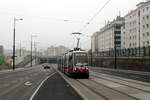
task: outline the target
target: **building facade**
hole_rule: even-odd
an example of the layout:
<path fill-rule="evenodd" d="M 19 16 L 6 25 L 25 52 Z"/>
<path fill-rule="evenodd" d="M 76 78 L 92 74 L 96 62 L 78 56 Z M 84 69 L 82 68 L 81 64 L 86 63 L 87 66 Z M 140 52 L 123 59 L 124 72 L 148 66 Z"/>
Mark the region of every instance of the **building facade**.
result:
<path fill-rule="evenodd" d="M 50 47 L 45 51 L 45 55 L 48 56 L 60 56 L 64 54 L 70 50 L 64 46 L 60 46 L 56 47 L 52 46 Z"/>
<path fill-rule="evenodd" d="M 101 32 L 97 31 L 99 32 L 96 32 L 92 35 L 91 40 L 91 44 L 92 52 L 97 52 L 98 50 L 98 34 Z"/>
<path fill-rule="evenodd" d="M 122 45 L 121 47 L 122 49 L 127 48 L 132 48 L 145 47 L 150 46 L 150 0 L 146 0 L 145 2 L 139 2 L 141 3 L 137 4 L 137 8 L 129 13 L 124 17 L 125 19 L 125 24 L 123 28 L 122 26 L 121 33 L 122 31 L 121 35 Z"/>
<path fill-rule="evenodd" d="M 93 36 L 91 38 L 91 42 L 92 52 L 100 52 L 107 51 L 115 49 L 116 46 L 116 49 L 120 49 L 121 47 L 121 26 L 122 26 L 124 22 L 124 18 L 119 16 L 116 19 L 111 22 L 107 22 L 109 23 L 106 25 L 97 32 L 93 34 Z"/>

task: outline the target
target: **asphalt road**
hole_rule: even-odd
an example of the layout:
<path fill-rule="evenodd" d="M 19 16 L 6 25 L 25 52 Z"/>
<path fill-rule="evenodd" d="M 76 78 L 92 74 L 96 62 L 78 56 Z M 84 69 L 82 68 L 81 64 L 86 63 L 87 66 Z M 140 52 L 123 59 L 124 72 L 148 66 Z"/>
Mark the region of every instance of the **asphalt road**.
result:
<path fill-rule="evenodd" d="M 91 66 L 91 70 L 97 72 L 107 74 L 121 77 L 135 80 L 146 82 L 150 83 L 150 75 L 145 75 L 133 73 L 122 72 L 110 70 L 105 69 L 97 68 L 94 67 L 93 69 Z M 141 71 L 141 73 L 142 73 L 142 72 Z"/>
<path fill-rule="evenodd" d="M 1 71 L 0 74 L 0 100 L 82 100 L 82 99 L 69 84 L 65 82 L 63 78 L 51 67 L 50 69 L 45 69 L 40 65 L 29 68 L 24 68 L 18 69 L 14 71 Z M 44 84 L 41 84 L 42 83 Z"/>
<path fill-rule="evenodd" d="M 82 99 L 72 88 L 69 84 L 65 82 L 63 78 L 57 73 L 55 74 L 46 81 L 41 87 L 37 93 L 34 97 L 33 100 L 82 100 Z"/>
<path fill-rule="evenodd" d="M 41 66 L 34 66 L 36 67 L 29 68 L 19 69 L 18 71 L 18 69 L 14 71 L 4 71 L 0 72 L 0 100 L 29 100 L 29 99 L 33 93 L 42 81 L 48 76 L 53 73 L 54 73 L 54 70 L 52 69 L 48 70 L 44 70 Z"/>

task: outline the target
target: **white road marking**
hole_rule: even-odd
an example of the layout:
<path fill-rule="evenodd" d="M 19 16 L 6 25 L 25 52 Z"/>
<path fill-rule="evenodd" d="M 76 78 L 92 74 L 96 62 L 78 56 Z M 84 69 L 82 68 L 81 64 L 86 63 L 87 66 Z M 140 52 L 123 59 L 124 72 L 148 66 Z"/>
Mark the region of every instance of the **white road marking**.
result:
<path fill-rule="evenodd" d="M 28 81 L 23 84 L 27 86 L 29 86 L 33 84 L 29 81 Z"/>
<path fill-rule="evenodd" d="M 52 77 L 53 75 L 57 73 L 56 71 L 55 73 L 51 74 L 51 75 L 46 77 L 40 84 L 32 95 L 29 100 L 33 100 L 34 97 L 39 90 L 40 88 L 48 78 Z"/>

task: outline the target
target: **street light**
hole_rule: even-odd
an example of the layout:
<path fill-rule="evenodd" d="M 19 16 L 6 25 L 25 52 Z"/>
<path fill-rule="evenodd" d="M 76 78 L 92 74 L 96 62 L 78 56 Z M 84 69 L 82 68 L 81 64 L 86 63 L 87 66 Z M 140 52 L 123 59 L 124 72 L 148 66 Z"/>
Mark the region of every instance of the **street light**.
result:
<path fill-rule="evenodd" d="M 33 45 L 32 41 L 33 43 L 33 37 L 37 37 L 37 35 L 31 35 L 31 68 L 32 66 L 32 43 Z"/>
<path fill-rule="evenodd" d="M 35 63 L 36 65 L 37 55 L 37 45 L 40 43 L 38 42 L 34 42 L 34 53 L 35 59 Z"/>
<path fill-rule="evenodd" d="M 18 19 L 17 20 L 14 16 L 14 24 L 13 37 L 13 57 L 12 55 L 13 61 L 13 70 L 15 70 L 15 32 L 16 28 L 15 30 L 16 25 L 16 21 L 23 20 L 22 18 Z"/>

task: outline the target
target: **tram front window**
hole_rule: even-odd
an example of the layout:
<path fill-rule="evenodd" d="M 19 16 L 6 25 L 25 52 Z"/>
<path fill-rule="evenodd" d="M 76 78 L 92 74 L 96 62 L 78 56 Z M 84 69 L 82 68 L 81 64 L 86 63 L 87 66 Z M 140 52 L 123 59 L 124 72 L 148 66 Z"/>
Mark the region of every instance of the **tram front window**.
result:
<path fill-rule="evenodd" d="M 74 65 L 77 66 L 82 66 L 80 67 L 84 66 L 87 66 L 88 65 L 87 54 L 75 54 L 74 59 Z"/>

